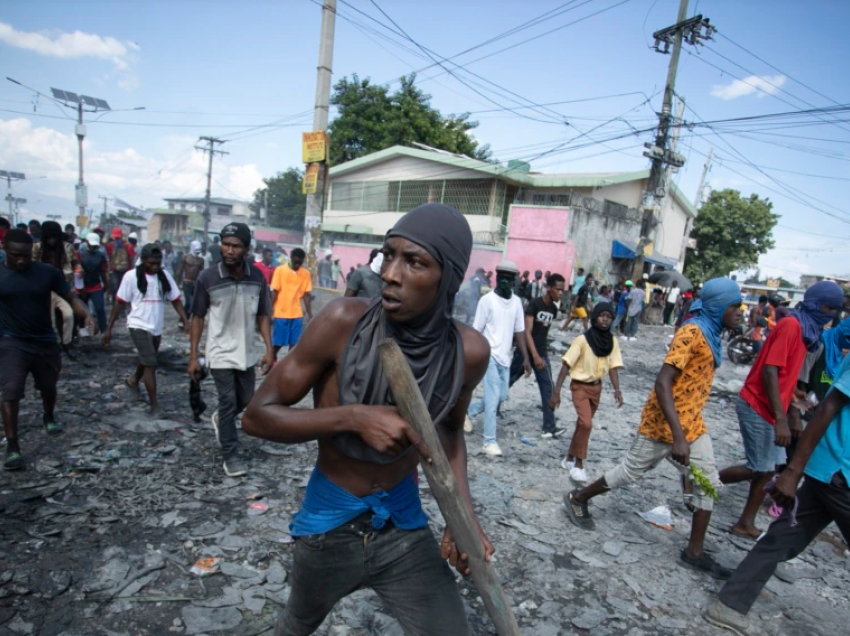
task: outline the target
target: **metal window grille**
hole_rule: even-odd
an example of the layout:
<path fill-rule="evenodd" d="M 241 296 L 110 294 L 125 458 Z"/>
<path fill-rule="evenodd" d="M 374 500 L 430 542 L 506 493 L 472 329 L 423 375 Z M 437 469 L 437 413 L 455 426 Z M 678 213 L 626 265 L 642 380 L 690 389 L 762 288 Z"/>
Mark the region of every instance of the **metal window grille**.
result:
<path fill-rule="evenodd" d="M 502 182 L 491 179 L 457 179 L 453 180 L 387 181 L 338 182 L 331 185 L 331 207 L 336 210 L 375 212 L 406 212 L 424 203 L 439 202 L 453 207 L 467 215 L 487 215 L 491 212 L 501 214 L 505 207 L 506 185 Z"/>

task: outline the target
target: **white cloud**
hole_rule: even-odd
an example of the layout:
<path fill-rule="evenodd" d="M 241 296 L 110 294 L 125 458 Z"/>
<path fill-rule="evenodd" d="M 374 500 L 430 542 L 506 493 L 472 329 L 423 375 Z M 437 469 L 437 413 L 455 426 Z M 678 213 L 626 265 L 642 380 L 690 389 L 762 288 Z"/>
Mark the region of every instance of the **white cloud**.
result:
<path fill-rule="evenodd" d="M 45 56 L 67 59 L 76 58 L 95 58 L 110 61 L 115 67 L 114 75 L 118 80 L 119 87 L 126 91 L 131 91 L 138 87 L 138 81 L 131 67 L 136 59 L 136 55 L 141 49 L 137 43 L 78 31 L 71 33 L 58 32 L 54 33 L 32 32 L 21 31 L 6 23 L 0 21 L 0 42 Z"/>
<path fill-rule="evenodd" d="M 785 75 L 764 76 L 751 75 L 741 80 L 737 79 L 726 85 L 715 85 L 711 92 L 712 95 L 724 100 L 730 100 L 749 95 L 757 92 L 759 98 L 776 93 L 784 84 L 787 79 Z"/>
<path fill-rule="evenodd" d="M 89 187 L 89 205 L 99 204 L 97 196 L 119 197 L 133 204 L 146 207 L 164 207 L 163 197 L 190 196 L 203 196 L 208 158 L 196 150 L 187 155 L 187 150 L 193 147 L 194 139 L 187 137 L 181 145 L 179 136 L 166 139 L 162 157 L 145 156 L 133 148 L 106 151 L 99 148 L 96 130 L 91 130 L 85 142 L 85 180 Z M 56 213 L 73 212 L 74 185 L 78 174 L 76 137 L 71 133 L 66 134 L 48 127 L 36 126 L 25 117 L 7 120 L 0 119 L 0 165 L 26 173 L 28 180 L 17 185 L 20 195 L 33 201 L 41 197 L 57 197 L 66 201 L 67 208 L 50 211 Z M 261 172 L 255 164 L 229 165 L 217 160 L 214 166 L 213 196 L 233 198 L 234 194 L 249 201 L 254 191 L 263 184 Z"/>

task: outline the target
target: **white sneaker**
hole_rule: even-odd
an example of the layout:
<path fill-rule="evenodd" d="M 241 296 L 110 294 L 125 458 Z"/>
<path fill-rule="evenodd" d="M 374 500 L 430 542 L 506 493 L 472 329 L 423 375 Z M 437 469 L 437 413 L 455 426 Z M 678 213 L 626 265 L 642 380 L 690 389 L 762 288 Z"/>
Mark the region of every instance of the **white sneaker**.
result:
<path fill-rule="evenodd" d="M 488 443 L 483 445 L 483 452 L 487 455 L 493 457 L 501 456 L 504 454 L 497 443 Z"/>
<path fill-rule="evenodd" d="M 579 483 L 586 483 L 588 480 L 586 472 L 584 468 L 578 468 L 574 466 L 570 471 L 570 477 L 572 481 Z"/>
<path fill-rule="evenodd" d="M 568 460 L 566 456 L 562 459 L 561 463 L 561 467 L 565 470 L 570 471 L 572 471 L 576 463 L 572 460 Z"/>
<path fill-rule="evenodd" d="M 626 336 L 624 335 L 619 338 L 623 341 L 627 341 L 629 338 Z"/>
<path fill-rule="evenodd" d="M 465 416 L 464 427 L 464 432 L 467 433 L 472 433 L 473 431 L 473 423 L 469 416 L 467 416 L 469 415 Z"/>
<path fill-rule="evenodd" d="M 630 337 L 629 340 L 632 341 L 637 341 L 637 337 Z"/>

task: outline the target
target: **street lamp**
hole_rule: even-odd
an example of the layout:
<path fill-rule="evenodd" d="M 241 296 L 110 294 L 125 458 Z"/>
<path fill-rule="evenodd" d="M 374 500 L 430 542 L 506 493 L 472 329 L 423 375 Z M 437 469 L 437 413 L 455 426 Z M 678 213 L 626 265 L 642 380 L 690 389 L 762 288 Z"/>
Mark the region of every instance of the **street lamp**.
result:
<path fill-rule="evenodd" d="M 7 194 L 6 199 L 8 202 L 10 221 L 13 225 L 17 222 L 14 217 L 15 217 L 13 209 L 14 198 L 12 192 L 12 180 L 21 181 L 26 179 L 25 174 L 24 173 L 0 170 L 0 178 L 6 179 L 7 183 Z"/>

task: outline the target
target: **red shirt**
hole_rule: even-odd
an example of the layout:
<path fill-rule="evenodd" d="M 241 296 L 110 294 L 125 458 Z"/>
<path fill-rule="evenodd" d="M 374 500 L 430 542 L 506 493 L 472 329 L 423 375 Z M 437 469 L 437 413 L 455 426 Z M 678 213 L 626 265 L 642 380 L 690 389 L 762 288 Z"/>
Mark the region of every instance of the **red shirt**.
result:
<path fill-rule="evenodd" d="M 267 283 L 270 284 L 272 276 L 277 266 L 273 263 L 267 266 L 262 261 L 254 263 L 254 267 L 260 270 L 263 274 Z"/>
<path fill-rule="evenodd" d="M 770 332 L 747 378 L 740 395 L 759 415 L 771 424 L 775 424 L 776 419 L 770 406 L 762 375 L 765 365 L 777 366 L 781 404 L 784 411 L 788 409 L 792 400 L 798 377 L 806 356 L 807 350 L 802 338 L 802 329 L 797 319 L 791 318 L 780 321 Z"/>

